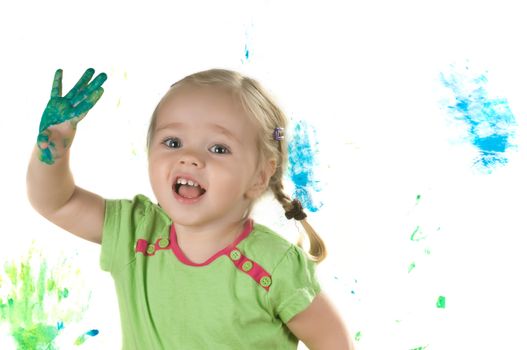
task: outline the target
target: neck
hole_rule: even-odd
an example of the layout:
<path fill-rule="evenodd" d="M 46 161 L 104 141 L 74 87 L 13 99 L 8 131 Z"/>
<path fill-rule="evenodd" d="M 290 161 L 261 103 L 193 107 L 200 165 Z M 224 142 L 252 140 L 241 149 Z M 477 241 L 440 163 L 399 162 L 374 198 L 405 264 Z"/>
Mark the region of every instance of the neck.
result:
<path fill-rule="evenodd" d="M 181 249 L 185 252 L 185 248 L 194 250 L 198 248 L 203 248 L 203 250 L 218 250 L 223 248 L 233 242 L 243 230 L 245 220 L 242 219 L 237 221 L 222 223 L 220 224 L 216 222 L 212 224 L 196 226 L 186 226 L 175 223 L 174 224 L 176 231 L 178 243 Z"/>

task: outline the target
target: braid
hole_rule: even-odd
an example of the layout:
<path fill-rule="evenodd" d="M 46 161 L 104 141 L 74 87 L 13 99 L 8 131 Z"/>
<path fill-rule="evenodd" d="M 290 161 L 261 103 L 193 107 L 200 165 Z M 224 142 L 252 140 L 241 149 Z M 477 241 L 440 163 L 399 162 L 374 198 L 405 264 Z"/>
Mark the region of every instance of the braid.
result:
<path fill-rule="evenodd" d="M 310 244 L 310 249 L 309 253 L 311 257 L 315 262 L 319 263 L 324 260 L 327 255 L 327 253 L 324 242 L 316 232 L 309 224 L 306 219 L 306 215 L 303 211 L 300 201 L 297 199 L 293 200 L 285 194 L 282 182 L 282 170 L 279 166 L 277 170 L 270 180 L 269 186 L 275 197 L 282 206 L 284 208 L 285 214 L 288 219 L 293 218 L 301 223 L 309 238 Z M 302 247 L 303 243 L 303 235 L 301 234 L 297 242 L 298 246 Z"/>

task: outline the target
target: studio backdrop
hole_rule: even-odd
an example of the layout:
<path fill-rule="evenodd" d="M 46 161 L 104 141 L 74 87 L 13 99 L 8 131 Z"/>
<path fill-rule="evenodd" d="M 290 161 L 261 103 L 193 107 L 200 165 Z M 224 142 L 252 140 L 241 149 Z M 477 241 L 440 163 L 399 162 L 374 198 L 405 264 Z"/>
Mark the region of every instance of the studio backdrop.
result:
<path fill-rule="evenodd" d="M 110 199 L 130 199 L 139 192 L 154 200 L 147 173 L 146 132 L 153 109 L 172 83 L 191 73 L 211 68 L 233 69 L 259 80 L 288 115 L 289 166 L 286 175 L 286 192 L 304 202 L 310 222 L 325 241 L 330 255 L 318 268 L 318 278 L 345 321 L 357 350 L 526 349 L 527 299 L 525 237 L 527 233 L 526 176 L 527 57 L 525 35 L 527 28 L 522 5 L 504 1 L 219 1 L 94 1 L 7 1 L 0 3 L 0 148 L 1 152 L 0 303 L 0 349 L 118 349 L 121 341 L 118 305 L 111 276 L 99 269 L 100 246 L 77 238 L 48 222 L 33 210 L 26 196 L 26 169 L 38 132 L 39 121 L 48 100 L 55 69 L 64 69 L 63 87 L 66 93 L 89 66 L 108 75 L 103 97 L 80 124 L 71 153 L 71 166 L 77 185 Z M 253 217 L 295 243 L 302 229 L 285 218 L 279 204 L 267 194 L 256 206 Z"/>

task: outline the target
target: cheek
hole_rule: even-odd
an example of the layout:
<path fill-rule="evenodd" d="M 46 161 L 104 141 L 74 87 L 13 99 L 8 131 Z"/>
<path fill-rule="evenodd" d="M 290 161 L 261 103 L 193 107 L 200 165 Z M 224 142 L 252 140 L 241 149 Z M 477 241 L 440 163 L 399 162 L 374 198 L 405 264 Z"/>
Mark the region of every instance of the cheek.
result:
<path fill-rule="evenodd" d="M 160 157 L 153 156 L 155 157 L 150 157 L 148 163 L 148 171 L 151 182 L 157 181 L 158 182 L 160 181 L 167 176 L 166 173 L 167 166 L 167 162 L 165 161 Z"/>

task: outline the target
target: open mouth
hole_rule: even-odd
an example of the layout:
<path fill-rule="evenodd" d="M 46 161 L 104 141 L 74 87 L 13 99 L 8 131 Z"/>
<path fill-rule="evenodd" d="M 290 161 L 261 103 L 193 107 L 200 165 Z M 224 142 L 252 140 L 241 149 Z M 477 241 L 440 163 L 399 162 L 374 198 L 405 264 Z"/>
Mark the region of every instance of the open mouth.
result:
<path fill-rule="evenodd" d="M 203 195 L 206 191 L 201 185 L 194 180 L 189 179 L 182 177 L 178 177 L 175 182 L 173 186 L 173 191 L 177 193 L 180 196 L 187 199 L 194 199 L 199 197 Z"/>

